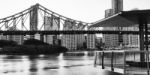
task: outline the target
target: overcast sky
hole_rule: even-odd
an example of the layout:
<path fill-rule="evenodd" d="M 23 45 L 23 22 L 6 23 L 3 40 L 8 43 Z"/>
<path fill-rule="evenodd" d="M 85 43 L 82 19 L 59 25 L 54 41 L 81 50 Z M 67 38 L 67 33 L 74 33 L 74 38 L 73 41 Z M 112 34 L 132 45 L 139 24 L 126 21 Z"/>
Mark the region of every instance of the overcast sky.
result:
<path fill-rule="evenodd" d="M 73 19 L 82 21 L 87 22 L 93 22 L 101 19 L 104 18 L 104 11 L 111 8 L 111 0 L 0 0 L 0 18 L 3 18 L 12 15 L 25 9 L 30 7 L 30 6 L 35 4 L 38 3 L 55 12 L 65 16 Z M 137 8 L 142 10 L 143 9 L 150 9 L 150 0 L 124 0 L 124 10 L 131 10 Z"/>

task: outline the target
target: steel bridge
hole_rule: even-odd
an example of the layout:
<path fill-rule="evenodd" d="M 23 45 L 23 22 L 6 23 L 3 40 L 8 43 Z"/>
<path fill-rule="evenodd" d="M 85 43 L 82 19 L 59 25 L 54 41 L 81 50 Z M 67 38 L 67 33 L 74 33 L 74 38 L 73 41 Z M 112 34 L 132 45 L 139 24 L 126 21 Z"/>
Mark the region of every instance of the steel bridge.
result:
<path fill-rule="evenodd" d="M 136 31 L 114 31 L 108 30 L 110 31 L 103 31 L 98 29 L 100 28 L 94 28 L 88 27 L 93 24 L 91 23 L 89 23 L 72 19 L 59 14 L 50 10 L 39 4 L 38 4 L 31 6 L 31 7 L 13 15 L 0 19 L 0 34 L 9 35 L 17 35 L 34 34 L 38 33 L 43 34 L 92 34 L 96 33 L 105 34 L 137 34 L 140 32 Z"/>
<path fill-rule="evenodd" d="M 68 25 L 70 25 L 70 29 L 73 30 L 72 27 L 74 26 L 75 28 L 73 29 L 83 29 L 89 25 L 91 24 L 89 23 L 88 23 L 76 20 L 63 16 L 48 9 L 39 4 L 38 4 L 31 6 L 31 7 L 20 12 L 10 16 L 0 19 L 0 30 L 3 31 L 37 31 L 54 30 L 58 30 L 58 31 L 67 26 Z M 53 27 L 54 25 L 58 27 L 56 28 L 51 29 L 52 25 Z M 46 26 L 46 25 L 50 25 L 51 26 Z"/>
<path fill-rule="evenodd" d="M 40 40 L 47 42 L 47 41 L 51 44 L 53 44 L 55 39 L 56 41 L 57 39 L 62 40 L 63 44 L 62 45 L 71 49 L 73 49 L 71 48 L 77 49 L 77 47 L 82 48 L 79 46 L 83 46 L 83 44 L 85 41 L 86 39 L 87 47 L 94 49 L 95 49 L 95 34 L 134 34 L 136 35 L 140 33 L 140 31 L 122 31 L 124 30 L 119 31 L 113 30 L 109 30 L 105 31 L 100 29 L 100 27 L 91 27 L 97 22 L 93 23 L 89 23 L 72 19 L 59 14 L 50 10 L 39 4 L 35 4 L 27 9 L 13 15 L 0 19 L 0 36 L 5 36 L 6 40 L 13 40 L 19 37 L 15 37 L 15 35 L 18 36 L 20 36 L 21 39 L 18 40 L 22 40 L 24 36 L 29 35 L 30 37 L 28 38 L 31 38 L 40 37 L 39 41 Z M 61 36 L 60 38 L 60 35 L 64 35 L 63 37 Z M 37 37 L 36 34 L 39 34 Z M 86 38 L 84 37 L 87 36 Z M 53 39 L 50 39 L 51 38 Z"/>

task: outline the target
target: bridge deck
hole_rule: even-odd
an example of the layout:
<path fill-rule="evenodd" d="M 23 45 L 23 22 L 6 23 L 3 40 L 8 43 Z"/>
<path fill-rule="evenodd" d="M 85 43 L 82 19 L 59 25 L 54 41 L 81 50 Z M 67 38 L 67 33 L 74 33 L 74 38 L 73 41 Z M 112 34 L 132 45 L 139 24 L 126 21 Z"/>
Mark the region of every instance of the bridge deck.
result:
<path fill-rule="evenodd" d="M 91 31 L 83 30 L 63 30 L 57 31 L 55 30 L 51 31 L 53 30 L 49 31 L 0 31 L 0 34 L 7 35 L 25 35 L 29 34 L 27 35 L 41 34 L 46 34 L 44 35 L 51 34 L 71 34 L 69 35 L 74 34 L 139 34 L 139 31 L 112 31 L 108 30 L 110 31 L 95 30 L 89 30 Z M 148 33 L 149 35 L 150 33 L 150 32 Z"/>

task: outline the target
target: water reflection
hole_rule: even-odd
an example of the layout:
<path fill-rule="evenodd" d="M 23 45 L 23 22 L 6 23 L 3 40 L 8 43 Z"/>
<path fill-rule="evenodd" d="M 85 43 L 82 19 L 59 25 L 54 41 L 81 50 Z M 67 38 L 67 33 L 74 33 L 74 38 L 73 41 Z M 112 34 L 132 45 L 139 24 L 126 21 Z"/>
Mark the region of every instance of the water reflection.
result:
<path fill-rule="evenodd" d="M 99 75 L 103 72 L 98 71 L 100 70 L 98 69 L 93 68 L 93 63 L 94 57 L 92 56 L 63 56 L 63 54 L 59 54 L 61 55 L 32 55 L 28 56 L 22 55 L 0 55 L 0 75 L 84 75 L 82 74 L 91 75 Z"/>

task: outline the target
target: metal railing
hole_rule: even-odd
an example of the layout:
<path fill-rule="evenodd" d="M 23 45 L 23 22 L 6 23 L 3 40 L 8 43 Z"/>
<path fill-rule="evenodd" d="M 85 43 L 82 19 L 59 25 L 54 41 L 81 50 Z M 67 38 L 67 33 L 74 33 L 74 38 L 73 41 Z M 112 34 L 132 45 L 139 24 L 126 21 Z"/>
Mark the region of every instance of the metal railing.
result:
<path fill-rule="evenodd" d="M 102 70 L 103 69 L 108 69 L 112 71 L 116 71 L 119 72 L 116 70 L 122 71 L 121 73 L 125 74 L 123 75 L 134 74 L 144 74 L 149 75 L 149 65 L 150 67 L 149 63 L 150 65 L 149 60 L 149 58 L 150 54 L 149 56 L 150 51 L 139 51 L 119 50 L 121 51 L 117 50 L 119 51 L 111 50 L 113 51 L 96 51 L 95 54 L 94 67 L 100 66 Z M 143 56 L 144 54 L 145 61 L 141 61 L 140 59 L 142 54 Z"/>

